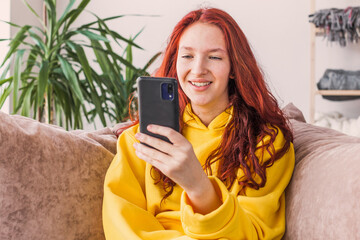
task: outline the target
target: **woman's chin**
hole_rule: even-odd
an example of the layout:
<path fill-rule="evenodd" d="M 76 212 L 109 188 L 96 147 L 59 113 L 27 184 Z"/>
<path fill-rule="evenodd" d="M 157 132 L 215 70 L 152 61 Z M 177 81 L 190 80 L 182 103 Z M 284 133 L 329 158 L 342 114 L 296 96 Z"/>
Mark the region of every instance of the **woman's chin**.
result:
<path fill-rule="evenodd" d="M 211 102 L 206 100 L 202 100 L 196 99 L 195 100 L 191 100 L 191 105 L 194 107 L 204 108 L 209 107 L 211 106 Z"/>

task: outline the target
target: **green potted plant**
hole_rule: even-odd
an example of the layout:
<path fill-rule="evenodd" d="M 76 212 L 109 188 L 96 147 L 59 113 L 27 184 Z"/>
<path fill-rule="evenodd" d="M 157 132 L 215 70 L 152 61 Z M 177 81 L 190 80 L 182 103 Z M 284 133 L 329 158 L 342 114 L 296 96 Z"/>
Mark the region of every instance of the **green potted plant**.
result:
<path fill-rule="evenodd" d="M 81 0 L 78 6 L 74 9 L 75 0 L 70 0 L 66 8 L 58 19 L 56 9 L 56 0 L 44 0 L 44 12 L 42 17 L 25 1 L 28 8 L 41 22 L 42 28 L 30 25 L 20 26 L 12 23 L 8 23 L 20 29 L 9 44 L 9 50 L 1 65 L 3 70 L 0 74 L 0 86 L 5 87 L 0 97 L 0 108 L 11 92 L 13 96 L 13 113 L 20 113 L 25 116 L 32 116 L 40 121 L 44 119 L 47 123 L 56 124 L 74 129 L 83 127 L 83 116 L 89 122 L 93 122 L 95 117 L 99 117 L 103 125 L 106 126 L 106 118 L 114 122 L 125 121 L 128 117 L 129 109 L 128 101 L 135 90 L 134 86 L 136 78 L 141 75 L 148 75 L 146 70 L 159 55 L 159 53 L 155 54 L 143 68 L 137 68 L 132 63 L 132 47 L 142 49 L 134 41 L 141 31 L 133 38 L 126 38 L 109 28 L 105 22 L 123 17 L 124 15 L 116 16 L 103 19 L 94 14 L 95 21 L 77 27 L 73 27 L 75 21 L 91 0 Z M 113 43 L 125 45 L 124 53 L 120 54 L 113 50 Z M 85 49 L 92 49 L 96 59 L 88 59 Z M 14 67 L 13 74 L 6 78 L 11 63 Z M 101 70 L 96 72 L 94 65 L 99 65 Z"/>

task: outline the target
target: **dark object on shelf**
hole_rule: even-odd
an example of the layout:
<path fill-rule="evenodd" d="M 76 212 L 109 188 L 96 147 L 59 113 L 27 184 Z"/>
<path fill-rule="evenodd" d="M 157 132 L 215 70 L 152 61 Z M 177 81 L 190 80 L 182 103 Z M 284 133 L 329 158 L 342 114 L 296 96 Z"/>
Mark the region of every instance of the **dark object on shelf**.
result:
<path fill-rule="evenodd" d="M 334 42 L 334 41 L 339 42 L 340 46 L 346 46 L 346 36 L 348 41 L 357 43 L 359 39 L 360 35 L 360 7 L 349 7 L 345 9 L 339 9 L 335 8 L 327 9 L 320 10 L 310 15 L 309 16 L 309 22 L 314 23 L 316 28 L 324 29 L 325 36 L 329 41 Z"/>
<path fill-rule="evenodd" d="M 317 84 L 318 90 L 360 90 L 360 71 L 349 71 L 341 70 L 327 69 L 322 77 Z M 323 98 L 334 101 L 341 101 L 352 100 L 360 98 L 360 96 L 323 96 Z"/>

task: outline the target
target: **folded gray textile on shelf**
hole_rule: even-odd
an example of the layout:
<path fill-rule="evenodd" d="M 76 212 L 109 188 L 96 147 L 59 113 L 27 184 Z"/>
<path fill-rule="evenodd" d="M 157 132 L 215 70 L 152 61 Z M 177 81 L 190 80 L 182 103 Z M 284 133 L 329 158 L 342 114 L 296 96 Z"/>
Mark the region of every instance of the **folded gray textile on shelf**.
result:
<path fill-rule="evenodd" d="M 360 90 L 360 71 L 349 71 L 343 70 L 327 69 L 317 84 L 318 90 Z M 329 100 L 340 101 L 356 99 L 360 98 L 360 96 L 322 96 Z"/>

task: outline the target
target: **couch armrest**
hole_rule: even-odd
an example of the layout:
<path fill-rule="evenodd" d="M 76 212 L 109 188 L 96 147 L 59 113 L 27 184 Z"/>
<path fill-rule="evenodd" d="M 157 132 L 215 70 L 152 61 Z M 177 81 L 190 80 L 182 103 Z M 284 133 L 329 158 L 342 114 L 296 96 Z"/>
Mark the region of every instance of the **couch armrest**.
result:
<path fill-rule="evenodd" d="M 286 232 L 284 239 L 360 239 L 360 183 L 360 138 L 349 136 L 328 128 L 319 127 L 300 121 L 298 117 L 295 118 L 290 116 L 290 121 L 294 134 L 294 144 L 296 161 L 295 170 L 291 181 L 286 191 L 286 217 L 287 221 Z"/>

